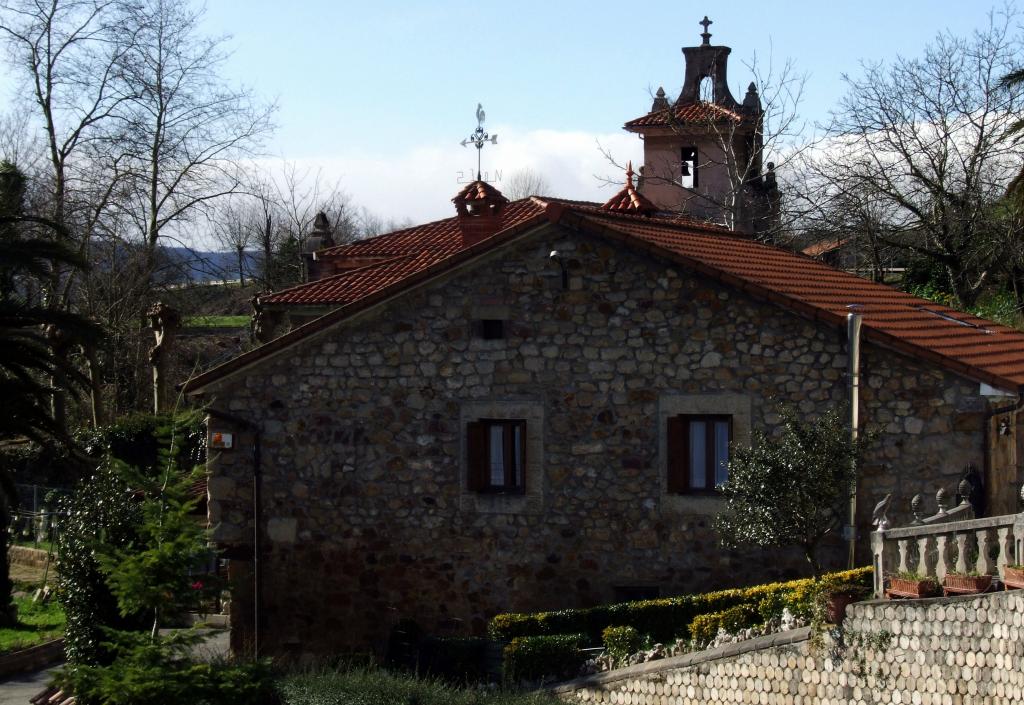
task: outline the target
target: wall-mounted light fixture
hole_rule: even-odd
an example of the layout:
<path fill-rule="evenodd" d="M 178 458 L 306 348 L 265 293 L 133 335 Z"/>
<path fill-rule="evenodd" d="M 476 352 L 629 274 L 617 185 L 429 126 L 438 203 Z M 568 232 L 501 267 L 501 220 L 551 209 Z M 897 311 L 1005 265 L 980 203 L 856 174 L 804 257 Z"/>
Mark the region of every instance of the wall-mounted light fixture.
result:
<path fill-rule="evenodd" d="M 557 250 L 552 250 L 549 255 L 549 258 L 554 261 L 559 265 L 561 272 L 562 286 L 563 290 L 568 290 L 568 274 L 567 267 L 560 254 Z"/>

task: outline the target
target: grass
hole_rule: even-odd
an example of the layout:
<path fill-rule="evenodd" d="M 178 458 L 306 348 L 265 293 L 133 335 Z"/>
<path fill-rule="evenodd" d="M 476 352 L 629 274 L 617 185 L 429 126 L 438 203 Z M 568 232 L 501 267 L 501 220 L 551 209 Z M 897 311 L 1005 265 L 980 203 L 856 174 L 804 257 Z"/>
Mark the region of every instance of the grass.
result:
<path fill-rule="evenodd" d="M 329 704 L 360 705 L 405 705 L 410 702 L 419 705 L 561 705 L 562 701 L 551 696 L 513 691 L 455 687 L 436 680 L 417 679 L 413 676 L 395 674 L 380 669 L 355 668 L 344 670 L 325 670 L 283 677 L 278 686 L 285 705 L 325 705 Z"/>
<path fill-rule="evenodd" d="M 0 654 L 39 644 L 62 636 L 65 624 L 65 616 L 60 606 L 55 599 L 45 604 L 32 603 L 31 597 L 16 597 L 14 601 L 18 609 L 18 626 L 9 628 L 0 628 Z"/>
<path fill-rule="evenodd" d="M 186 327 L 245 327 L 249 325 L 250 319 L 249 315 L 198 315 L 196 316 L 189 316 L 184 319 L 183 325 Z"/>
<path fill-rule="evenodd" d="M 32 548 L 44 551 L 55 549 L 55 546 L 53 542 L 48 540 L 46 541 L 36 542 L 31 539 L 24 539 L 18 536 L 11 543 L 14 545 L 28 548 Z"/>

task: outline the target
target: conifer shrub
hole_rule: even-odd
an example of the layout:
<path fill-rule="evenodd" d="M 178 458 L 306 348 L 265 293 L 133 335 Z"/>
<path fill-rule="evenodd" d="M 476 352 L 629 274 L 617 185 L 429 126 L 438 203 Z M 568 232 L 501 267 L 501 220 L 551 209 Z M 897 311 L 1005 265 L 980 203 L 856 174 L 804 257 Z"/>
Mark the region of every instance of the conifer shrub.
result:
<path fill-rule="evenodd" d="M 179 469 L 180 442 L 197 413 L 177 416 L 159 432 L 163 441 L 155 467 L 139 469 L 111 460 L 96 482 L 75 492 L 70 519 L 81 525 L 69 527 L 68 539 L 62 538 L 65 553 L 76 546 L 89 556 L 77 578 L 69 577 L 68 591 L 102 596 L 105 613 L 100 616 L 94 604 L 76 603 L 75 620 L 94 619 L 93 631 L 69 652 L 69 666 L 57 675 L 57 682 L 74 694 L 80 705 L 154 705 L 168 703 L 188 703 L 269 705 L 277 701 L 269 662 L 197 661 L 193 653 L 204 637 L 196 628 L 161 632 L 179 614 L 196 609 L 219 587 L 211 577 L 190 574 L 206 557 L 207 532 L 193 515 L 198 501 L 191 489 L 203 468 Z M 93 525 L 84 507 L 90 497 L 115 510 L 112 515 L 100 514 Z M 123 622 L 109 619 L 112 608 Z"/>

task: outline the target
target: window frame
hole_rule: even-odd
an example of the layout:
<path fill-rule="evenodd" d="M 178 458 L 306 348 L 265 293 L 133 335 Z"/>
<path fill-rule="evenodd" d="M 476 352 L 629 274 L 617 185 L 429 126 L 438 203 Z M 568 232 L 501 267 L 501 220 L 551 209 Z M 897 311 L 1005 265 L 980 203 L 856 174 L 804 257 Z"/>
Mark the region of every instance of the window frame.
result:
<path fill-rule="evenodd" d="M 727 459 L 731 454 L 731 447 L 735 438 L 733 414 L 678 414 L 667 418 L 667 490 L 671 494 L 716 495 L 720 493 L 716 481 L 717 457 L 715 439 L 715 424 L 724 421 L 728 423 Z M 705 449 L 704 487 L 691 487 L 691 461 L 690 430 L 692 422 L 705 422 Z"/>
<path fill-rule="evenodd" d="M 695 190 L 699 188 L 699 148 L 695 145 L 690 146 L 685 146 L 680 148 L 680 172 L 682 171 L 682 165 L 692 162 L 692 167 L 689 175 L 692 180 L 692 184 L 688 186 L 683 183 L 683 179 L 687 177 L 680 173 L 680 178 L 679 185 L 686 189 Z"/>
<path fill-rule="evenodd" d="M 527 449 L 527 420 L 523 418 L 482 418 L 468 422 L 466 430 L 467 452 L 468 490 L 475 492 L 489 494 L 521 495 L 526 493 Z M 504 448 L 503 459 L 505 480 L 503 484 L 497 485 L 491 481 L 490 463 L 491 449 L 491 430 L 495 427 L 501 427 Z M 520 432 L 518 446 L 519 462 L 517 467 L 515 462 L 516 454 L 515 431 L 518 427 Z M 520 480 L 516 484 L 517 473 Z"/>

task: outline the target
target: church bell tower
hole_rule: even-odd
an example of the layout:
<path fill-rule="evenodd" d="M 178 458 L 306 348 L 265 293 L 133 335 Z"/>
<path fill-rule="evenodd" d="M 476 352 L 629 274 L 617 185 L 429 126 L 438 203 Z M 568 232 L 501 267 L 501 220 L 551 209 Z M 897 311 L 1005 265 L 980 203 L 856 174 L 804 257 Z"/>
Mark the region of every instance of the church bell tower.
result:
<path fill-rule="evenodd" d="M 756 86 L 751 83 L 741 103 L 736 101 L 729 89 L 727 68 L 731 47 L 711 45 L 710 21 L 705 15 L 701 45 L 683 48 L 685 71 L 682 89 L 675 101 L 670 102 L 663 88 L 659 88 L 648 114 L 627 122 L 623 128 L 639 135 L 644 142 L 644 162 L 639 191 L 660 210 L 683 212 L 694 217 L 725 225 L 736 231 L 767 238 L 775 227 L 778 197 L 772 163 L 764 172 L 762 165 L 764 113 Z"/>

